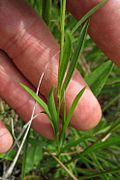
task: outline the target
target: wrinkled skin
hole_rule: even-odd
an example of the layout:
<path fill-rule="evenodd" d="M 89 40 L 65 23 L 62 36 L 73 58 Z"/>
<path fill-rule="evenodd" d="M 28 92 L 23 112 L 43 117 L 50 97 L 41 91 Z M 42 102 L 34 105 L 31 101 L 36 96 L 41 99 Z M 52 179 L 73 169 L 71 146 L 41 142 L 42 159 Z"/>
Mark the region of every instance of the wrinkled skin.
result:
<path fill-rule="evenodd" d="M 0 74 L 0 96 L 26 121 L 29 121 L 34 103 L 33 99 L 20 87 L 19 82 L 22 82 L 34 90 L 37 86 L 40 76 L 45 68 L 46 64 L 48 64 L 44 79 L 43 79 L 40 91 L 40 96 L 44 97 L 44 99 L 47 99 L 48 93 L 52 85 L 57 86 L 57 77 L 59 53 L 59 47 L 56 41 L 45 24 L 25 2 L 24 0 L 1 0 L 0 3 Z M 105 7 L 100 10 L 92 16 L 89 31 L 91 36 L 97 44 L 111 59 L 118 64 L 120 64 L 119 55 L 120 57 L 119 44 L 119 28 L 118 23 L 120 19 L 119 7 L 120 1 L 109 0 Z M 74 113 L 71 121 L 71 125 L 78 130 L 87 130 L 96 126 L 101 118 L 101 107 L 89 88 L 88 86 L 78 105 Z M 37 105 L 36 112 L 39 116 L 33 121 L 32 127 L 42 135 L 50 139 L 53 139 L 53 131 L 47 116 L 41 113 L 42 108 Z M 86 83 L 76 70 L 67 89 L 66 96 L 67 111 L 69 111 L 72 102 L 76 95 L 86 84 Z M 68 8 L 76 18 L 79 18 L 97 3 L 101 1 L 97 0 L 68 0 L 67 3 Z M 0 122 L 0 152 L 6 152 L 11 146 L 13 141 L 10 134 L 1 121 Z"/>

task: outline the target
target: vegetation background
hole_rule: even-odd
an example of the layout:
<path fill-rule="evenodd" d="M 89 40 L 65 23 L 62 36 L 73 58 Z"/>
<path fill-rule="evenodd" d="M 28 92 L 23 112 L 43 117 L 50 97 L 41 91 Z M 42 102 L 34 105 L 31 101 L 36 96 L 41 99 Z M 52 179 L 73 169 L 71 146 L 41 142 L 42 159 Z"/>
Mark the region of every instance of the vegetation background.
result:
<path fill-rule="evenodd" d="M 33 130 L 31 129 L 20 156 L 10 179 L 19 179 L 30 180 L 45 179 L 43 180 L 52 179 L 77 179 L 102 179 L 109 180 L 120 179 L 120 130 L 119 132 L 120 124 L 120 115 L 119 111 L 120 103 L 120 68 L 112 64 L 104 54 L 96 46 L 89 36 L 87 34 L 86 42 L 77 67 L 80 72 L 90 86 L 93 92 L 98 98 L 103 111 L 103 116 L 101 121 L 97 127 L 87 132 L 77 131 L 72 128 L 67 132 L 64 144 L 63 145 L 61 155 L 56 154 L 56 141 L 50 141 L 42 137 Z M 49 0 L 29 0 L 29 2 L 35 10 L 45 21 L 49 26 L 56 39 L 60 40 L 60 12 L 59 3 L 55 0 L 51 4 Z M 23 122 L 17 114 L 2 100 L 0 100 L 0 119 L 2 119 L 11 131 L 15 140 L 19 135 L 24 125 Z M 17 145 L 6 154 L 0 154 L 0 176 L 2 176 L 13 160 L 18 149 Z M 71 30 L 76 23 L 76 21 L 68 11 L 66 14 L 65 26 L 65 30 Z M 77 47 L 76 46 L 80 32 L 80 27 L 72 38 L 73 47 Z M 20 138 L 17 143 L 21 142 Z M 74 48 L 72 50 L 74 53 Z"/>

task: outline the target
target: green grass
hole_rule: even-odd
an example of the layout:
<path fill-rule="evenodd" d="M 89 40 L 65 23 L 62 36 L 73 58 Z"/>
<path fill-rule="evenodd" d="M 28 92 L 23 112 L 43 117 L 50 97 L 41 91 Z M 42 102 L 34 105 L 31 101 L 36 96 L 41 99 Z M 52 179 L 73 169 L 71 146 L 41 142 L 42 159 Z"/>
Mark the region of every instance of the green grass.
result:
<path fill-rule="evenodd" d="M 55 0 L 52 5 L 51 0 L 43 0 L 43 2 L 38 0 L 29 0 L 29 1 L 40 16 L 42 16 L 45 21 L 49 26 L 53 34 L 58 40 L 60 43 L 60 56 L 58 76 L 58 90 L 57 95 L 59 100 L 57 105 L 55 104 L 54 93 L 54 87 L 51 87 L 48 98 L 47 103 L 46 103 L 27 87 L 23 85 L 22 86 L 43 108 L 45 112 L 48 116 L 53 127 L 55 136 L 55 141 L 50 141 L 42 137 L 31 129 L 29 129 L 29 125 L 23 125 L 23 122 L 18 120 L 18 116 L 14 125 L 15 133 L 15 137 L 18 137 L 24 126 L 25 131 L 17 142 L 21 143 L 27 130 L 28 130 L 24 143 L 23 151 L 21 153 L 12 173 L 14 177 L 31 180 L 44 179 L 93 179 L 108 179 L 119 179 L 120 174 L 119 170 L 120 156 L 120 141 L 119 137 L 120 119 L 119 109 L 120 85 L 120 77 L 119 79 L 120 69 L 114 65 L 108 59 L 96 46 L 87 33 L 87 29 L 89 25 L 89 20 L 87 19 L 107 1 L 103 1 L 88 13 L 78 22 L 67 12 L 65 6 L 67 1 L 63 0 L 60 1 L 60 9 L 59 9 Z M 77 104 L 85 90 L 85 88 L 82 89 L 75 98 L 67 116 L 66 113 L 66 106 L 64 98 L 65 91 L 76 68 L 79 70 L 95 95 L 99 99 L 103 112 L 103 116 L 99 125 L 95 128 L 86 132 L 78 131 L 72 128 L 67 133 L 66 131 Z M 1 154 L 0 169 L 1 177 L 3 170 L 2 165 L 6 163 L 7 167 L 13 162 L 18 150 L 16 145 L 11 151 L 5 154 Z M 0 109 L 0 116 L 6 123 L 9 118 L 16 118 L 16 114 L 12 115 L 9 115 L 12 110 L 1 100 Z M 64 102 L 62 129 L 59 131 L 58 121 L 59 123 L 61 105 Z M 83 22 L 85 22 L 82 27 L 78 28 Z M 10 123 L 8 125 L 9 129 L 11 129 Z M 19 171 L 21 175 L 15 174 Z"/>

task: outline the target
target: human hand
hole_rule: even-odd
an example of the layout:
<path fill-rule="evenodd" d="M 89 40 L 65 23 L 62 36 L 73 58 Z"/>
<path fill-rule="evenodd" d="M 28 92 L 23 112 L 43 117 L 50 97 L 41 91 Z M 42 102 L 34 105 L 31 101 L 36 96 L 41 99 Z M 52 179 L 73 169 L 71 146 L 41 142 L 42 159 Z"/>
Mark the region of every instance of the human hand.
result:
<path fill-rule="evenodd" d="M 41 95 L 46 99 L 49 91 L 52 85 L 57 86 L 57 76 L 59 53 L 59 47 L 55 40 L 44 23 L 34 12 L 23 0 L 18 0 L 17 2 L 14 0 L 1 0 L 0 5 L 0 49 L 7 53 L 7 55 L 0 50 L 0 96 L 27 122 L 30 118 L 31 114 L 34 104 L 34 100 L 20 87 L 19 82 L 21 82 L 33 89 L 37 87 L 40 76 L 44 70 L 46 63 L 48 63 L 47 70 L 44 77 L 40 91 Z M 89 88 L 87 88 L 78 105 L 73 115 L 71 122 L 72 126 L 79 130 L 86 130 L 91 128 L 97 125 L 101 117 L 101 111 L 100 106 L 97 100 L 92 93 Z M 86 84 L 82 78 L 77 71 L 76 71 L 68 87 L 66 94 L 67 111 L 68 111 L 75 96 Z M 48 138 L 53 138 L 53 131 L 47 116 L 42 113 L 33 121 L 32 127 L 38 132 L 44 136 Z M 110 12 L 105 9 L 109 9 L 113 8 L 112 12 L 116 13 L 116 9 L 108 3 L 105 7 L 100 10 L 92 17 L 91 22 L 90 32 L 92 36 L 106 53 L 108 55 L 112 57 L 116 60 L 115 56 L 112 54 L 109 55 L 106 51 L 110 52 L 109 51 L 109 47 L 106 48 L 104 44 L 108 42 L 108 38 L 103 44 L 103 39 L 97 38 L 97 27 L 95 33 L 93 28 L 95 19 L 104 14 Z M 12 144 L 12 138 L 8 131 L 0 120 L 0 152 L 4 152 L 8 150 Z M 81 6 L 76 10 L 78 1 L 72 1 L 68 0 L 68 7 L 78 19 L 82 15 L 78 13 Z M 88 6 L 87 2 L 82 1 L 83 10 Z M 37 106 L 36 113 L 43 111 L 41 107 Z M 114 45 L 117 44 L 118 40 L 113 38 Z M 111 21 L 106 24 L 106 26 L 109 27 L 109 23 L 115 23 Z M 106 38 L 103 29 L 98 33 L 102 32 Z M 75 12 L 78 12 L 77 16 Z M 118 56 L 119 54 L 118 50 L 117 52 Z M 109 35 L 112 37 L 112 34 Z M 111 0 L 111 4 L 113 1 Z M 99 26 L 98 22 L 97 26 Z"/>

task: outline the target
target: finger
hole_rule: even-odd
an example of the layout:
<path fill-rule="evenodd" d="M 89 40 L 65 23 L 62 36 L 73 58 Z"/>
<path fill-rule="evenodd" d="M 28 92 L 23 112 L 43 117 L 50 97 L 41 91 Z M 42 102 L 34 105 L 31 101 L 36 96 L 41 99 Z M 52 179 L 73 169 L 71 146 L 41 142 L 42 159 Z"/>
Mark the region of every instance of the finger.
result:
<path fill-rule="evenodd" d="M 120 18 L 120 2 L 119 0 L 115 1 L 113 0 L 109 0 L 104 7 L 99 10 L 91 17 L 90 24 L 89 32 L 91 36 L 96 43 L 99 48 L 111 59 L 117 64 L 120 65 L 120 28 L 119 24 Z M 80 0 L 71 1 L 73 0 L 68 0 L 68 8 L 74 16 L 78 19 L 79 19 L 89 10 L 100 2 L 102 1 L 100 0 L 96 0 L 87 1 L 83 0 L 79 1 Z"/>
<path fill-rule="evenodd" d="M 12 59 L 15 64 L 19 68 L 26 78 L 30 80 L 34 86 L 38 87 L 37 86 L 40 76 L 44 70 L 44 68 L 48 62 L 47 70 L 44 78 L 42 82 L 41 91 L 42 95 L 43 95 L 47 98 L 49 90 L 53 84 L 57 89 L 57 75 L 58 69 L 59 49 L 58 45 L 46 26 L 40 18 L 35 14 L 31 8 L 22 1 L 18 1 L 12 0 L 13 1 L 6 0 L 2 0 L 0 8 L 0 37 L 1 35 L 0 47 L 6 51 Z M 73 115 L 71 124 L 78 129 L 85 130 L 94 127 L 99 121 L 101 117 L 101 111 L 99 103 L 93 95 L 89 88 L 87 88 Z M 81 76 L 79 76 L 77 70 L 74 77 L 71 81 L 66 93 L 66 97 L 67 111 L 68 112 L 73 101 L 78 92 L 86 85 Z"/>
<path fill-rule="evenodd" d="M 0 97 L 1 97 L 14 109 L 15 109 L 18 114 L 26 121 L 30 120 L 30 119 L 35 102 L 34 101 L 20 86 L 19 83 L 21 82 L 33 89 L 33 88 L 25 79 L 19 72 L 16 68 L 11 62 L 7 56 L 1 52 L 0 53 L 0 93 Z M 35 114 L 38 114 L 38 117 L 37 117 L 33 120 L 32 127 L 38 132 L 44 136 L 50 139 L 53 138 L 53 131 L 49 121 L 46 115 L 42 113 L 43 109 L 37 105 L 36 104 L 36 109 Z"/>
<path fill-rule="evenodd" d="M 9 132 L 2 122 L 1 120 L 0 122 L 0 153 L 4 153 L 8 151 L 12 145 L 13 141 L 11 134 Z"/>

